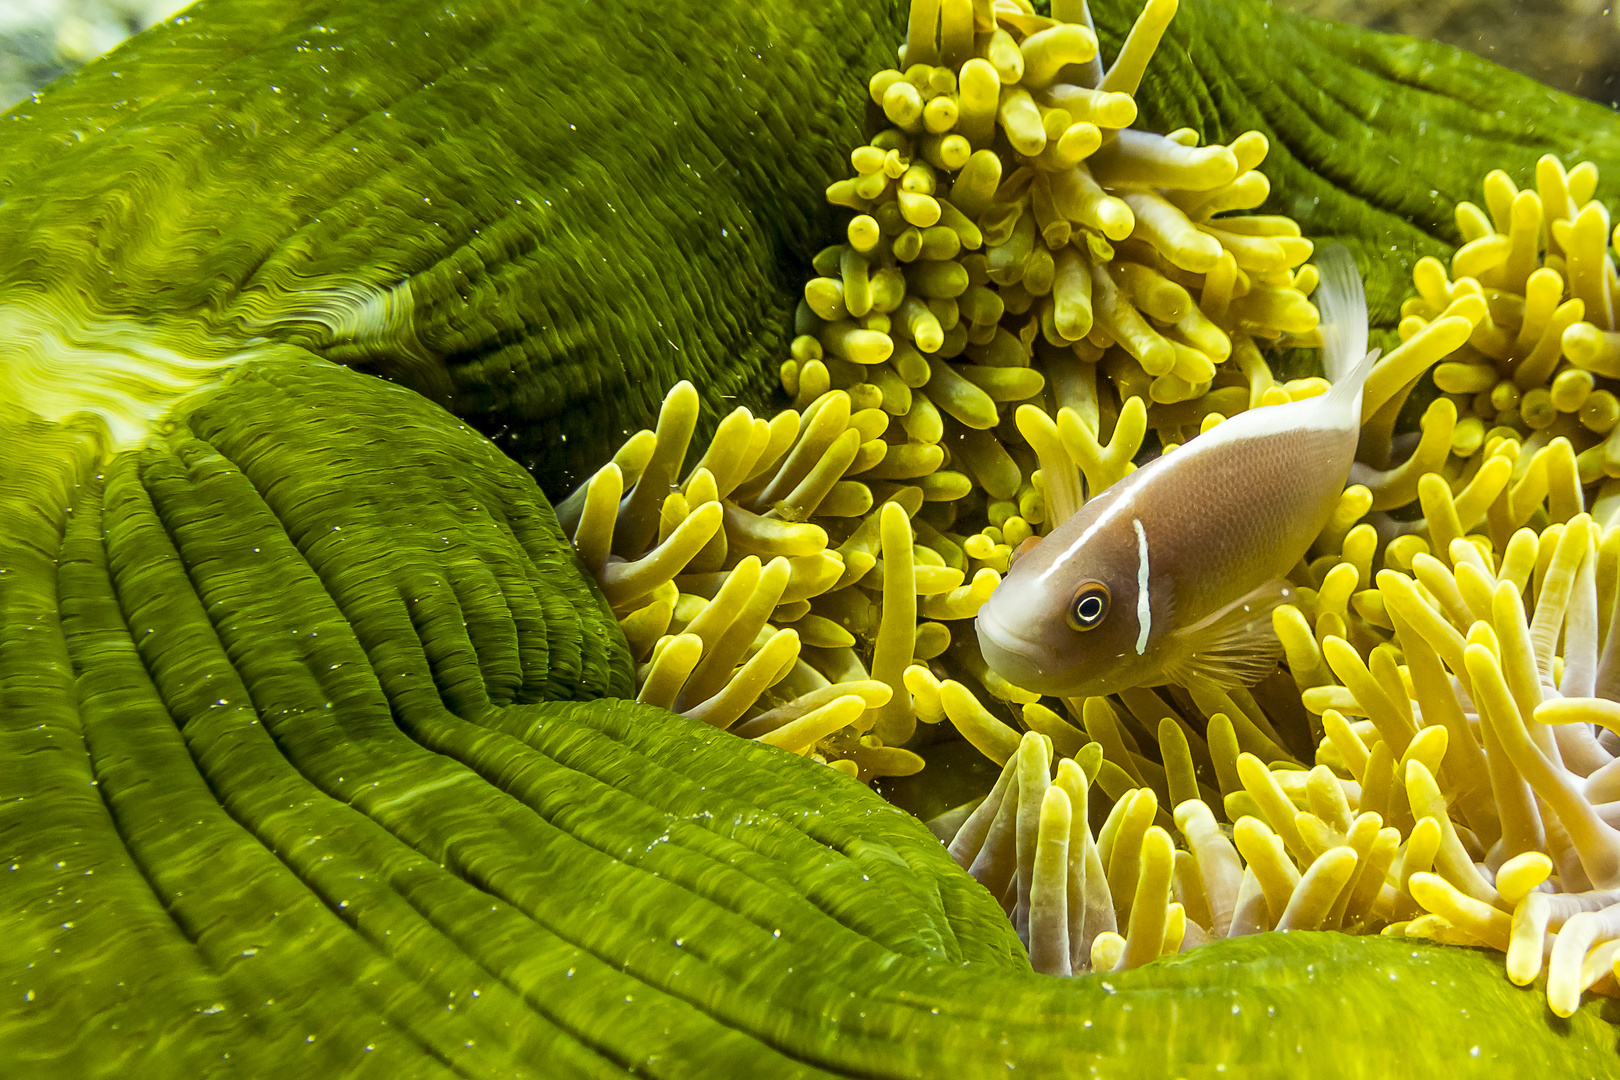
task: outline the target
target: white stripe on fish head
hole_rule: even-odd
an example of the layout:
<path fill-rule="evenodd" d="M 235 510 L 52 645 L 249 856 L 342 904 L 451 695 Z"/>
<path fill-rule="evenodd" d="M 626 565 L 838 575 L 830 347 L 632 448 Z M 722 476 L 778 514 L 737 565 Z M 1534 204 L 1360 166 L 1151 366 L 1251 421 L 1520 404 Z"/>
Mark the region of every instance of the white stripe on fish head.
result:
<path fill-rule="evenodd" d="M 1116 500 L 1066 549 L 1037 577 L 1034 584 L 1038 587 L 1044 587 L 1051 578 L 1069 561 L 1078 554 L 1085 544 L 1100 530 L 1126 505 L 1134 491 L 1135 481 L 1141 470 L 1119 483 L 1127 485 L 1120 492 Z"/>
<path fill-rule="evenodd" d="M 1145 530 L 1140 519 L 1132 519 L 1137 537 L 1139 558 L 1138 577 L 1137 614 L 1139 625 L 1139 631 L 1134 650 L 1139 656 L 1144 654 L 1151 627 L 1151 613 L 1149 595 L 1149 549 Z"/>

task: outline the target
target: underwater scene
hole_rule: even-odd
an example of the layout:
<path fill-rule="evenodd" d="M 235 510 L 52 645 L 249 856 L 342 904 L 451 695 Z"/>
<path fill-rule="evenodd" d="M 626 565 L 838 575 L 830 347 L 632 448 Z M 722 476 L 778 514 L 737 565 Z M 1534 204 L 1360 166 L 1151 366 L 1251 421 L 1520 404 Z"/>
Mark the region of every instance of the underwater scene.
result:
<path fill-rule="evenodd" d="M 0 21 L 10 110 L 0 114 L 0 1077 L 55 1078 L 1620 1077 L 1620 226 L 1620 22 L 1591 1 L 1169 0 L 228 0 L 19 4 Z"/>

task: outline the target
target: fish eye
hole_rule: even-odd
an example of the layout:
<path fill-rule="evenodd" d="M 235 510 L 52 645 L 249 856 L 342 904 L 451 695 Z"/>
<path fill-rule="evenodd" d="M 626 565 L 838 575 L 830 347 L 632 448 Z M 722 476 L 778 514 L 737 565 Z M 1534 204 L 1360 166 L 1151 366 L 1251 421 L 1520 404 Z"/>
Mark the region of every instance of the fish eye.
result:
<path fill-rule="evenodd" d="M 1110 598 L 1108 588 L 1101 583 L 1093 581 L 1082 585 L 1075 593 L 1068 611 L 1068 623 L 1075 630 L 1083 631 L 1095 628 L 1107 614 Z"/>

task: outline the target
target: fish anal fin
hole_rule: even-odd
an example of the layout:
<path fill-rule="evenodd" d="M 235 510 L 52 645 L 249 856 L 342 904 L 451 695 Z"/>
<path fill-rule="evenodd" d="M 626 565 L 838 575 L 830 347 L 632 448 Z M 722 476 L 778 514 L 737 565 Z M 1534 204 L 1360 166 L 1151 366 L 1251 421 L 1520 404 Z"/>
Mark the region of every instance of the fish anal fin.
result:
<path fill-rule="evenodd" d="M 1171 683 L 1182 685 L 1203 681 L 1225 690 L 1254 684 L 1274 670 L 1283 650 L 1273 629 L 1272 614 L 1277 607 L 1297 599 L 1293 582 L 1280 579 L 1268 582 L 1190 626 L 1173 631 L 1165 637 L 1163 670 Z"/>

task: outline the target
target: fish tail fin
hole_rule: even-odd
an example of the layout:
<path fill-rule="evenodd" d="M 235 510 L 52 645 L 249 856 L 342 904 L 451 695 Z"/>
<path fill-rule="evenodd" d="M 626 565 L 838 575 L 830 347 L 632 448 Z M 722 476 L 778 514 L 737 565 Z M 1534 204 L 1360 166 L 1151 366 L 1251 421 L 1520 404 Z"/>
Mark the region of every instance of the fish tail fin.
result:
<path fill-rule="evenodd" d="M 1368 352 L 1368 313 L 1361 275 L 1351 254 L 1343 244 L 1333 243 L 1322 249 L 1314 261 L 1321 280 L 1311 299 L 1320 313 L 1319 329 L 1323 340 L 1324 374 L 1333 385 L 1332 397 L 1359 401 L 1363 384 L 1379 352 Z"/>

